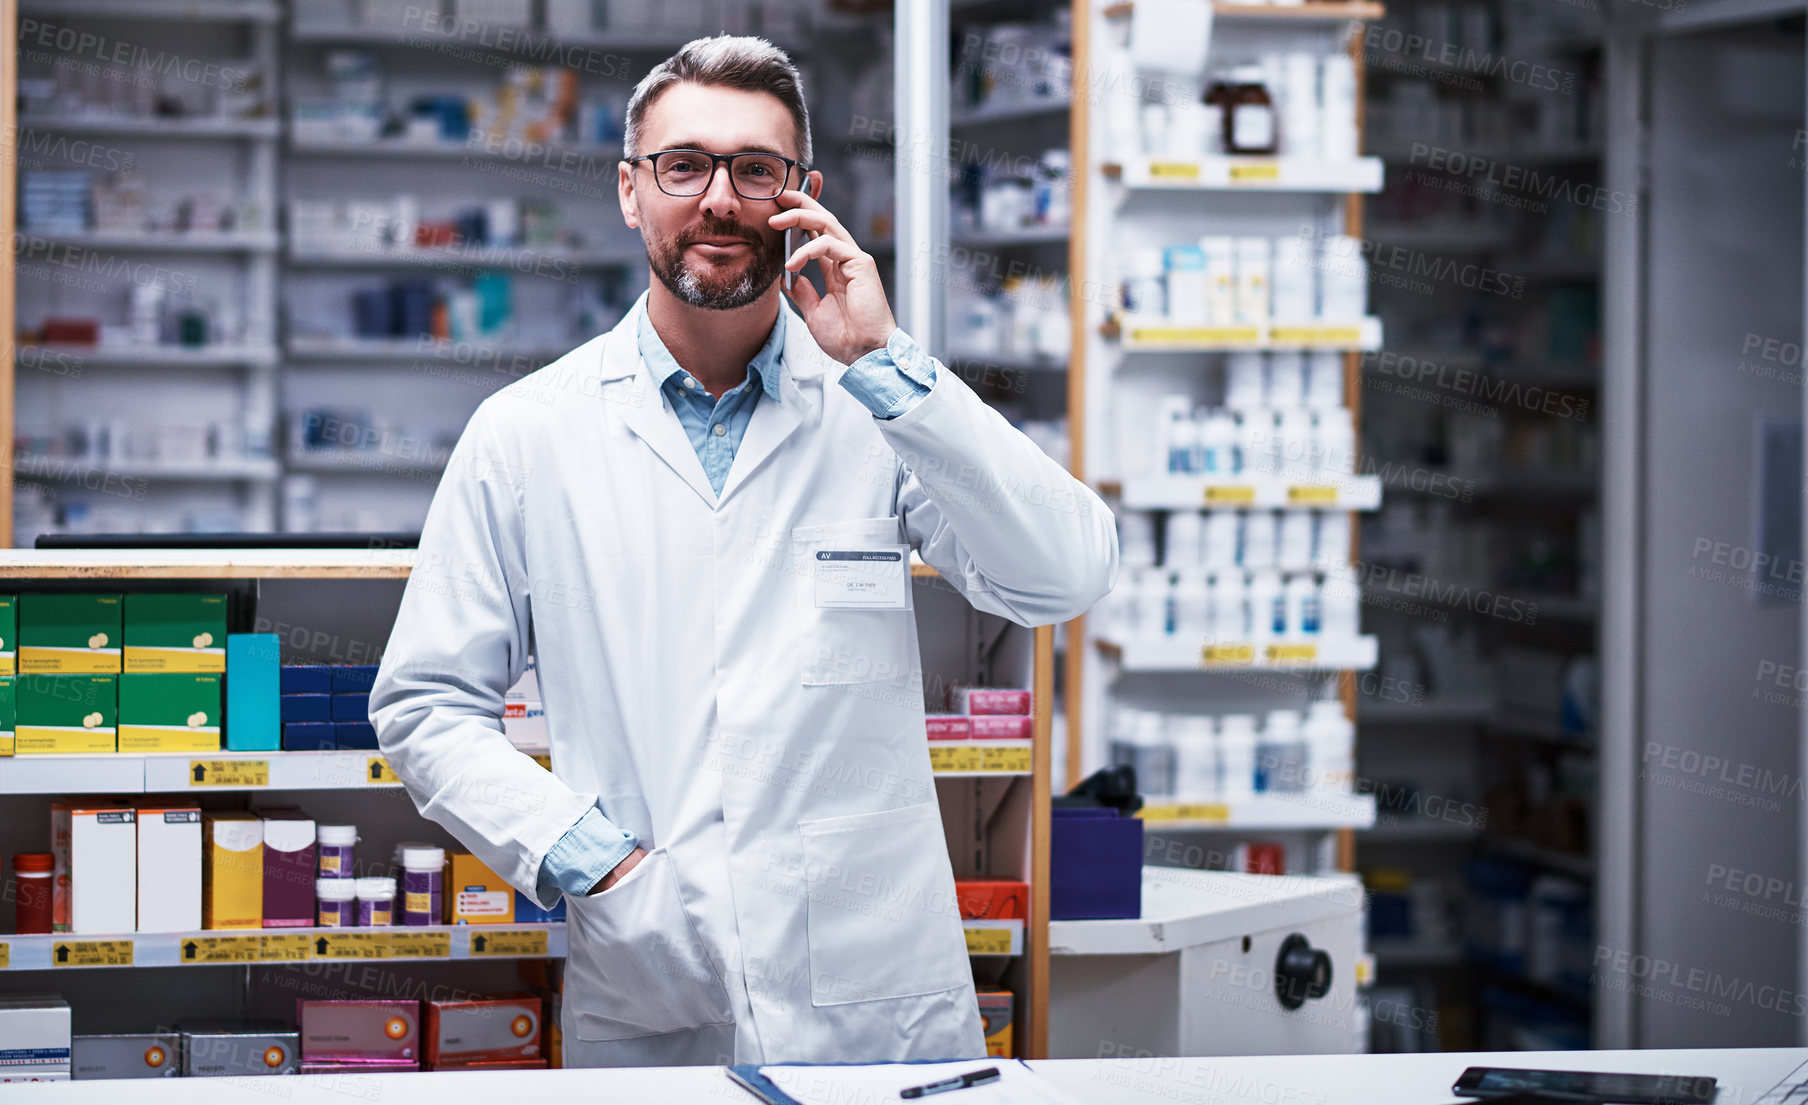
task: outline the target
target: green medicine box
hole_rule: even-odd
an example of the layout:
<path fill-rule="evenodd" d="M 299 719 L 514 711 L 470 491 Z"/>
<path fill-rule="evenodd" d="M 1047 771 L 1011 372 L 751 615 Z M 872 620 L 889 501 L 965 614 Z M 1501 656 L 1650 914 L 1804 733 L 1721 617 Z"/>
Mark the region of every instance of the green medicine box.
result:
<path fill-rule="evenodd" d="M 0 675 L 0 756 L 12 756 L 15 751 L 15 687 L 16 677 L 12 675 Z"/>
<path fill-rule="evenodd" d="M 193 752 L 218 751 L 221 741 L 222 676 L 209 673 L 127 672 L 118 677 L 118 750 L 122 752 Z"/>
<path fill-rule="evenodd" d="M 16 672 L 17 626 L 17 596 L 9 594 L 0 595 L 0 674 L 12 674 Z"/>
<path fill-rule="evenodd" d="M 227 605 L 225 594 L 185 593 L 130 593 L 123 597 L 123 668 L 124 672 L 195 673 L 221 673 L 225 668 Z"/>
<path fill-rule="evenodd" d="M 18 606 L 19 618 L 18 671 L 23 674 L 52 673 L 118 673 L 121 669 L 121 596 L 115 593 L 57 594 L 22 594 Z"/>
<path fill-rule="evenodd" d="M 25 674 L 15 679 L 16 724 L 15 729 L 15 750 L 17 754 L 63 754 L 116 752 L 117 674 Z"/>

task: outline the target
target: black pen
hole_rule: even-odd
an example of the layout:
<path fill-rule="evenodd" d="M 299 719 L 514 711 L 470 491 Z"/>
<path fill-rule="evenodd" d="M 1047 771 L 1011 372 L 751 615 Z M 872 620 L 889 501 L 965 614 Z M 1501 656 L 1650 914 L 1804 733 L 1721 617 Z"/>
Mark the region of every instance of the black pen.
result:
<path fill-rule="evenodd" d="M 997 1068 L 986 1068 L 924 1085 L 903 1089 L 900 1093 L 900 1097 L 906 1099 L 915 1099 L 938 1093 L 990 1083 L 999 1079 L 1000 1073 Z"/>

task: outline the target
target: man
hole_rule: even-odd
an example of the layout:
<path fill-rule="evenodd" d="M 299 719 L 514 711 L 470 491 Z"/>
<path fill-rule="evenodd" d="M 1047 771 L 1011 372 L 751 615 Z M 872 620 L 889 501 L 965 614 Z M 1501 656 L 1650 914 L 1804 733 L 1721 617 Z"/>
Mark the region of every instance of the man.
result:
<path fill-rule="evenodd" d="M 643 233 L 654 281 L 620 326 L 486 401 L 466 429 L 439 488 L 371 705 L 383 750 L 420 807 L 505 878 L 544 904 L 569 903 L 563 1027 L 568 1066 L 979 1057 L 985 1050 L 926 750 L 922 685 L 906 558 L 913 546 L 977 607 L 1031 625 L 1071 619 L 1110 590 L 1117 559 L 1108 509 L 897 329 L 872 260 L 817 200 L 806 109 L 789 59 L 761 39 L 720 37 L 692 42 L 641 81 L 629 102 L 618 192 L 625 221 Z M 551 773 L 511 747 L 500 727 L 504 693 L 533 651 L 551 732 Z M 779 274 L 814 260 L 825 283 L 820 296 L 802 279 L 783 310 Z M 814 235 L 785 262 L 784 230 Z"/>

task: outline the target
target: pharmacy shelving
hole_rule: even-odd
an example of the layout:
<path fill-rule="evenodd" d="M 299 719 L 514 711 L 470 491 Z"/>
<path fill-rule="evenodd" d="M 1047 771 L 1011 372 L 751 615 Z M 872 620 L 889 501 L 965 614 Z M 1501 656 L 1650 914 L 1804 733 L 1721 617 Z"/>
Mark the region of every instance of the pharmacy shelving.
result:
<path fill-rule="evenodd" d="M 1204 642 L 1173 636 L 1118 639 L 1099 638 L 1097 650 L 1122 672 L 1177 672 L 1292 671 L 1297 672 L 1370 670 L 1378 663 L 1378 639 L 1372 636 L 1322 639 L 1306 638 L 1253 641 Z"/>
<path fill-rule="evenodd" d="M 547 50 L 571 49 L 669 55 L 697 35 L 679 30 L 606 29 L 555 33 L 541 27 L 483 23 L 475 34 L 469 24 L 437 20 L 434 13 L 424 5 L 411 16 L 404 12 L 404 24 L 385 26 L 367 26 L 344 23 L 303 21 L 308 14 L 306 8 L 298 5 L 288 35 L 293 42 L 326 45 L 355 45 L 440 51 L 451 48 L 478 53 L 532 57 L 546 56 Z M 810 49 L 808 42 L 786 36 L 769 34 L 768 39 L 795 56 Z M 581 58 L 577 61 L 600 67 L 617 61 L 601 58 L 586 62 Z"/>
<path fill-rule="evenodd" d="M 1018 956 L 1023 954 L 1025 945 L 1024 937 L 1025 923 L 1019 919 L 1001 920 L 964 920 L 963 925 L 968 952 L 974 955 Z"/>
<path fill-rule="evenodd" d="M 957 370 L 968 367 L 987 368 L 1028 372 L 1065 372 L 1068 368 L 1068 362 L 1064 359 L 1016 355 L 995 355 L 973 352 L 952 352 L 944 358 L 945 363 Z"/>
<path fill-rule="evenodd" d="M 1386 12 L 1383 4 L 1362 2 L 1311 2 L 1293 5 L 1238 2 L 1234 0 L 1217 0 L 1212 5 L 1215 18 L 1257 22 L 1371 21 L 1380 19 Z M 1133 2 L 1112 3 L 1102 10 L 1107 18 L 1126 18 L 1133 14 L 1135 7 Z"/>
<path fill-rule="evenodd" d="M 1072 109 L 1069 101 L 1058 99 L 1041 99 L 1026 101 L 1008 101 L 953 113 L 949 121 L 950 129 L 958 129 L 1020 122 L 1053 117 L 1064 121 Z"/>
<path fill-rule="evenodd" d="M 1070 227 L 1063 225 L 1046 226 L 1033 226 L 1012 230 L 965 229 L 954 232 L 950 238 L 952 244 L 963 248 L 1063 245 L 1069 241 Z"/>
<path fill-rule="evenodd" d="M 373 248 L 305 246 L 292 242 L 286 257 L 292 265 L 323 267 L 398 267 L 429 266 L 467 268 L 488 266 L 505 267 L 565 266 L 573 268 L 621 266 L 637 259 L 623 252 L 525 244 L 451 248 Z"/>
<path fill-rule="evenodd" d="M 162 117 L 113 114 L 68 115 L 24 114 L 18 120 L 19 129 L 68 133 L 168 139 L 254 139 L 273 140 L 279 136 L 282 128 L 278 120 L 268 118 Z"/>
<path fill-rule="evenodd" d="M 198 346 L 162 345 L 51 345 L 23 345 L 15 347 L 15 362 L 24 365 L 71 363 L 141 367 L 195 368 L 268 367 L 275 365 L 279 359 L 278 349 L 272 345 L 213 344 Z"/>
<path fill-rule="evenodd" d="M 1368 157 L 1334 162 L 1298 157 L 1219 156 L 1187 160 L 1141 158 L 1121 163 L 1109 162 L 1100 167 L 1104 176 L 1131 190 L 1221 191 L 1226 190 L 1321 193 L 1372 193 L 1381 190 L 1384 164 L 1380 158 Z"/>
<path fill-rule="evenodd" d="M 1137 814 L 1149 827 L 1168 830 L 1185 828 L 1264 831 L 1310 829 L 1367 829 L 1376 823 L 1376 804 L 1373 796 L 1324 791 L 1304 791 L 1296 793 L 1270 793 L 1232 800 L 1209 799 L 1196 801 L 1164 798 L 1151 799 Z"/>
<path fill-rule="evenodd" d="M 1115 490 L 1124 509 L 1161 510 L 1182 510 L 1221 507 L 1263 509 L 1316 509 L 1350 511 L 1372 511 L 1380 506 L 1382 491 L 1380 476 L 1328 475 L 1295 479 L 1264 475 L 1215 477 L 1168 475 L 1135 476 L 1100 487 L 1107 493 Z"/>
<path fill-rule="evenodd" d="M 107 968 L 166 968 L 277 963 L 367 961 L 399 962 L 563 958 L 567 951 L 566 924 L 556 922 L 413 926 L 370 928 L 304 927 L 254 930 L 228 929 L 165 933 L 88 934 L 0 934 L 0 971 L 56 971 Z"/>
<path fill-rule="evenodd" d="M 95 478 L 114 477 L 155 481 L 181 481 L 264 482 L 277 480 L 281 471 L 276 461 L 263 459 L 225 459 L 185 462 L 134 459 L 102 460 L 51 458 L 59 462 L 64 474 L 69 477 Z M 16 460 L 15 466 L 21 474 L 29 473 L 34 458 Z"/>
<path fill-rule="evenodd" d="M 440 458 L 391 454 L 380 449 L 333 449 L 298 449 L 289 453 L 285 462 L 286 469 L 293 472 L 364 473 L 401 476 L 434 474 L 443 472 L 449 450 L 429 450 L 441 454 Z"/>
<path fill-rule="evenodd" d="M 411 362 L 430 360 L 455 366 L 470 366 L 482 372 L 502 363 L 515 364 L 525 361 L 550 362 L 570 351 L 571 345 L 533 343 L 501 344 L 444 341 L 417 338 L 365 339 L 291 335 L 284 347 L 284 354 L 289 361 L 371 362 Z"/>
<path fill-rule="evenodd" d="M 21 0 L 21 13 L 46 16 L 190 23 L 275 23 L 281 19 L 282 7 L 273 0 Z"/>
<path fill-rule="evenodd" d="M 1319 321 L 1296 323 L 1263 322 L 1227 325 L 1182 324 L 1166 318 L 1151 319 L 1122 314 L 1101 325 L 1101 335 L 1115 339 L 1122 352 L 1191 352 L 1327 350 L 1348 351 L 1379 351 L 1383 341 L 1381 319 L 1372 316 L 1344 321 Z"/>
<path fill-rule="evenodd" d="M 121 251 L 151 251 L 177 253 L 244 253 L 271 252 L 279 248 L 280 240 L 276 233 L 255 231 L 231 232 L 191 232 L 169 231 L 123 232 L 45 233 L 33 231 L 28 236 L 30 240 L 64 246 Z"/>
<path fill-rule="evenodd" d="M 441 160 L 469 158 L 498 161 L 527 159 L 537 164 L 544 160 L 573 158 L 593 162 L 612 162 L 622 155 L 620 146 L 565 144 L 530 145 L 523 143 L 493 144 L 438 141 L 413 142 L 402 139 L 340 139 L 292 137 L 286 149 L 293 155 L 316 157 Z"/>

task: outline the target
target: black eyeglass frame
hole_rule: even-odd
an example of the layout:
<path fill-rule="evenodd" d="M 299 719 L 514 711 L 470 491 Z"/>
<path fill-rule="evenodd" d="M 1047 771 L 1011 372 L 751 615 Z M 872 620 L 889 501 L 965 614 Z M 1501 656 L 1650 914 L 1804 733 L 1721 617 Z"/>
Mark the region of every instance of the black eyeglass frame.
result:
<path fill-rule="evenodd" d="M 740 198 L 757 202 L 769 202 L 777 198 L 777 193 L 771 196 L 749 196 L 740 189 L 734 173 L 734 160 L 744 157 L 758 157 L 776 159 L 786 164 L 786 174 L 778 192 L 783 192 L 789 184 L 791 171 L 796 170 L 799 175 L 800 185 L 811 170 L 801 162 L 781 155 L 762 151 L 744 151 L 725 155 L 697 149 L 674 148 L 623 159 L 629 164 L 650 161 L 656 185 L 665 194 L 678 198 L 691 198 L 705 193 L 713 183 L 718 165 L 727 162 L 731 187 Z M 666 188 L 658 173 L 658 159 L 669 154 L 686 154 L 711 159 L 710 169 L 701 188 L 694 193 L 675 193 Z"/>

